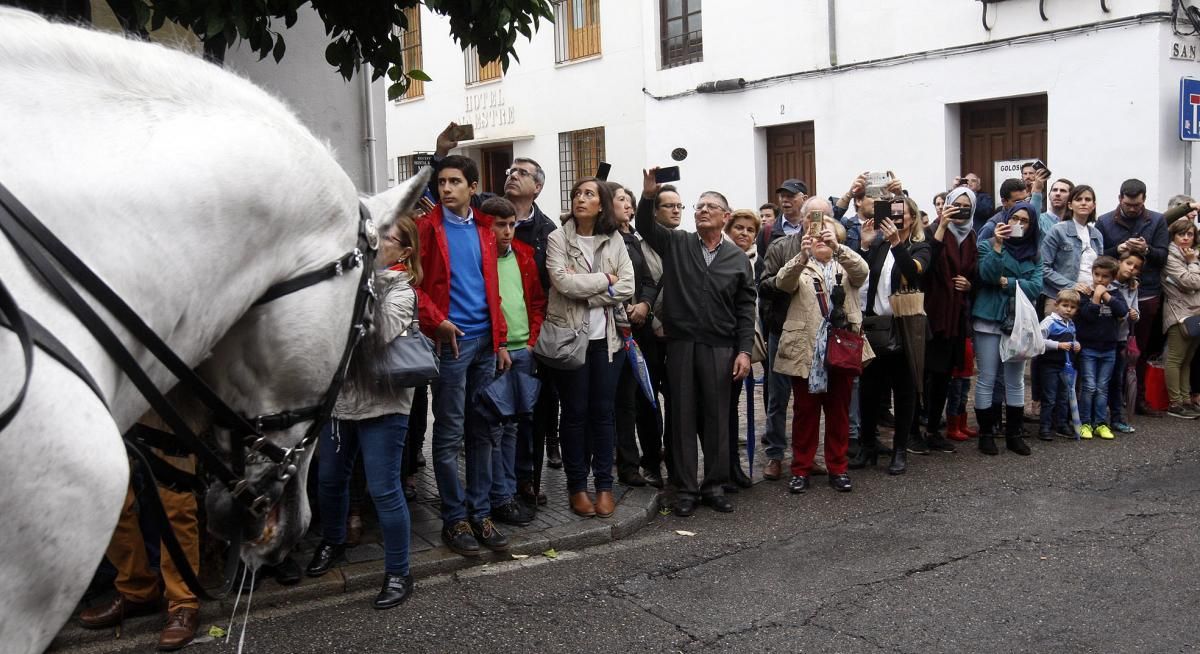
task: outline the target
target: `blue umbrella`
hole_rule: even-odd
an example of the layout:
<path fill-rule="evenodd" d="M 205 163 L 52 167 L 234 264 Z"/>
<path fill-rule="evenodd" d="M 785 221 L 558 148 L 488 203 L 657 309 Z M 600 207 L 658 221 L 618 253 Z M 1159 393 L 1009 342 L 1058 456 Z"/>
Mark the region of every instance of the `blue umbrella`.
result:
<path fill-rule="evenodd" d="M 627 359 L 642 390 L 652 406 L 657 408 L 656 395 L 650 375 L 647 362 L 640 348 L 631 336 L 625 336 L 624 340 L 627 353 Z"/>
<path fill-rule="evenodd" d="M 1076 441 L 1080 440 L 1082 426 L 1075 387 L 1076 372 L 1072 363 L 1071 356 L 1068 354 L 1065 359 L 1065 364 L 1063 370 L 1060 374 L 1067 394 L 1071 417 Z"/>
<path fill-rule="evenodd" d="M 752 480 L 754 468 L 753 464 L 756 438 L 754 403 L 754 392 L 755 382 L 752 370 L 744 380 L 747 400 L 747 431 L 746 450 L 748 462 L 748 475 Z"/>

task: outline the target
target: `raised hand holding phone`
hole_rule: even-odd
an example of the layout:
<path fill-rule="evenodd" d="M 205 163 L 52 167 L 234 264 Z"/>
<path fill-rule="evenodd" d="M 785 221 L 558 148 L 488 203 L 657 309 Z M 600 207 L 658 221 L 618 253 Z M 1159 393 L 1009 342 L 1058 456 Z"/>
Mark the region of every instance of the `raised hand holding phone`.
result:
<path fill-rule="evenodd" d="M 657 193 L 660 185 L 656 181 L 656 175 L 658 171 L 658 167 L 654 167 L 643 170 L 643 198 L 652 199 Z"/>

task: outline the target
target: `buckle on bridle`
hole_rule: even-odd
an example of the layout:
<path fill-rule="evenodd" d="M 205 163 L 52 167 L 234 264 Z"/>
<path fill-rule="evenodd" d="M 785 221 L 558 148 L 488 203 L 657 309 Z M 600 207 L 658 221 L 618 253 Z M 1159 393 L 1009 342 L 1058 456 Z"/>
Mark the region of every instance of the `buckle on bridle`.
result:
<path fill-rule="evenodd" d="M 341 276 L 344 272 L 343 266 L 340 260 L 334 263 L 334 276 Z"/>

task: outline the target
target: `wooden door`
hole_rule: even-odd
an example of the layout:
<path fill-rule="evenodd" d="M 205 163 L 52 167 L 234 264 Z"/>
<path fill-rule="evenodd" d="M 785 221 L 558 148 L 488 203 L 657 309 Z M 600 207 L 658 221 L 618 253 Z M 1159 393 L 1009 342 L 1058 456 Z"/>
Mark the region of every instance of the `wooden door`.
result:
<path fill-rule="evenodd" d="M 815 195 L 817 187 L 815 160 L 815 133 L 813 121 L 776 126 L 767 128 L 768 179 L 765 198 L 772 202 L 776 201 L 775 191 L 784 180 L 795 177 L 805 182 L 811 195 Z"/>
<path fill-rule="evenodd" d="M 483 149 L 482 153 L 483 165 L 481 171 L 481 191 L 493 193 L 497 195 L 503 195 L 506 178 L 505 172 L 512 163 L 513 151 L 511 144 L 505 144 L 500 146 Z"/>
<path fill-rule="evenodd" d="M 975 172 L 981 179 L 983 191 L 993 193 L 998 180 L 993 179 L 993 162 L 1003 160 L 1026 159 L 1041 159 L 1045 161 L 1047 157 L 1047 95 L 1030 96 L 965 104 L 961 106 L 961 168 L 949 177 Z M 1047 162 L 1052 169 L 1053 163 Z"/>

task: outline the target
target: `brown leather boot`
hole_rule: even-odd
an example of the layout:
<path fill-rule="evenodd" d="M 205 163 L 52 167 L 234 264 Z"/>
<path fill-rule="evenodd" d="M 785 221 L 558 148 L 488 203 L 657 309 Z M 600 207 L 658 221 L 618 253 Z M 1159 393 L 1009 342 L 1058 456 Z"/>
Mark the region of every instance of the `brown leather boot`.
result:
<path fill-rule="evenodd" d="M 596 507 L 586 491 L 580 491 L 570 495 L 570 507 L 573 512 L 583 517 L 591 517 L 596 515 Z"/>
<path fill-rule="evenodd" d="M 174 610 L 169 613 L 166 625 L 160 635 L 157 647 L 159 651 L 174 651 L 182 648 L 191 642 L 194 638 L 199 625 L 198 608 L 182 607 Z"/>
<path fill-rule="evenodd" d="M 595 516 L 602 518 L 607 518 L 612 516 L 615 511 L 616 506 L 614 497 L 611 490 L 604 490 L 596 492 L 596 499 L 594 507 Z"/>
<path fill-rule="evenodd" d="M 770 459 L 766 464 L 763 475 L 766 480 L 774 481 L 782 478 L 782 460 Z"/>
<path fill-rule="evenodd" d="M 360 508 L 357 506 L 351 506 L 347 516 L 346 545 L 350 547 L 355 547 L 360 543 L 364 527 Z"/>
<path fill-rule="evenodd" d="M 162 602 L 161 597 L 147 602 L 135 602 L 127 599 L 119 593 L 107 604 L 88 608 L 81 612 L 79 619 L 82 626 L 89 629 L 97 629 L 120 625 L 124 618 L 129 618 L 155 614 L 162 609 Z"/>

